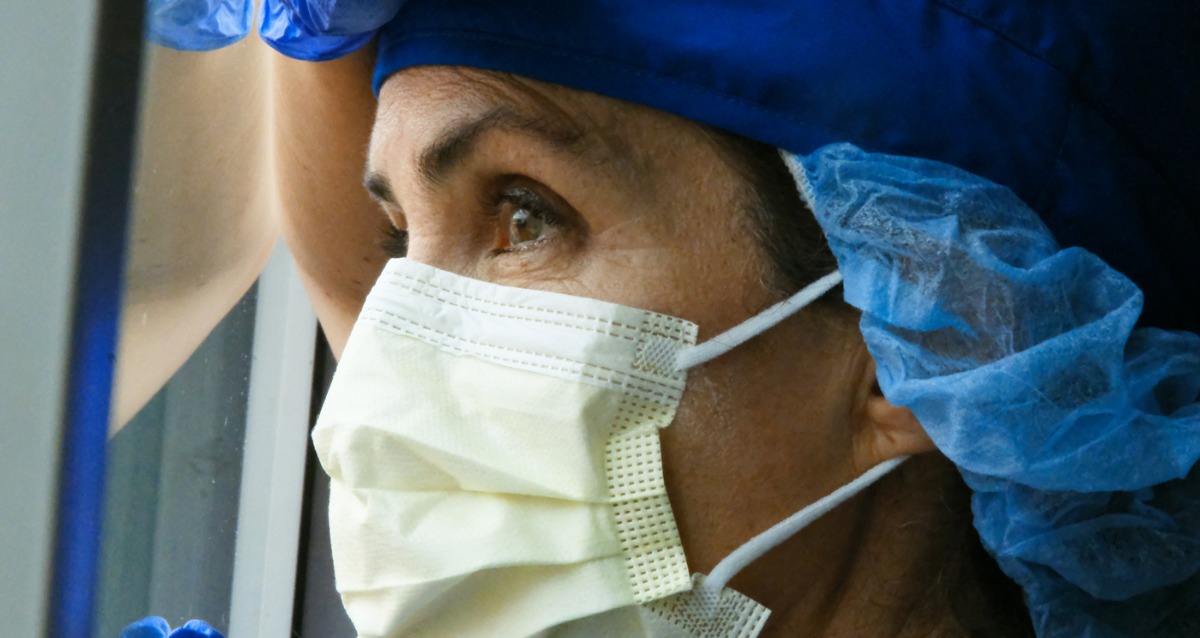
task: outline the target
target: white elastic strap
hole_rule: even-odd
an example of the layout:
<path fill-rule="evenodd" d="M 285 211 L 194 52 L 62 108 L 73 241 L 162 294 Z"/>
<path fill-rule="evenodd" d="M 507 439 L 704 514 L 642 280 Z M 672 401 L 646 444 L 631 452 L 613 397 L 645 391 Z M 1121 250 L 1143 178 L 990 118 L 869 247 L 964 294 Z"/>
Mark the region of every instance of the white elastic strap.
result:
<path fill-rule="evenodd" d="M 744 322 L 702 343 L 680 350 L 676 356 L 675 365 L 676 370 L 685 370 L 713 359 L 731 350 L 739 345 L 779 323 L 823 295 L 842 281 L 841 272 L 835 271 L 810 284 L 792 296 L 774 305 Z"/>
<path fill-rule="evenodd" d="M 796 534 L 811 523 L 837 506 L 848 500 L 907 460 L 909 456 L 900 456 L 878 464 L 854 480 L 751 539 L 723 559 L 702 582 L 699 588 L 717 592 L 723 589 L 735 575 L 752 562 Z"/>

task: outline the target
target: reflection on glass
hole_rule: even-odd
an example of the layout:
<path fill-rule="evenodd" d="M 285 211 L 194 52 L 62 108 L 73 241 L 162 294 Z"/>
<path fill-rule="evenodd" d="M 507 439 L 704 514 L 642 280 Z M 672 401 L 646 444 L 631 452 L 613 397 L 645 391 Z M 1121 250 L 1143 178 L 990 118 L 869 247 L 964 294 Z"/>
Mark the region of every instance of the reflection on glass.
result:
<path fill-rule="evenodd" d="M 265 44 L 249 37 L 235 45 L 215 51 L 185 52 L 148 45 L 134 184 L 134 197 L 112 423 L 118 429 L 161 387 L 248 288 L 266 263 L 277 234 L 270 181 L 265 106 Z"/>
<path fill-rule="evenodd" d="M 256 38 L 213 51 L 179 51 L 148 43 L 142 93 L 133 205 L 109 450 L 107 507 L 96 625 L 98 638 L 115 638 L 126 625 L 150 615 L 163 616 L 174 627 L 191 618 L 202 618 L 224 633 L 228 631 L 234 584 L 234 565 L 257 295 L 251 287 L 266 262 L 277 236 L 266 133 L 264 45 Z"/>

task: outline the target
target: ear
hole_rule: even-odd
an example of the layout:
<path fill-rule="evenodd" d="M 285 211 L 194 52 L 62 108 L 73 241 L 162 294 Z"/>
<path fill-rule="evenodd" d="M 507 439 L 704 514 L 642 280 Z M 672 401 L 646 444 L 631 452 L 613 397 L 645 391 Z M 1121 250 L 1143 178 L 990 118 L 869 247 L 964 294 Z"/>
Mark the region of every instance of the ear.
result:
<path fill-rule="evenodd" d="M 915 455 L 935 449 L 935 445 L 910 409 L 892 404 L 883 394 L 877 382 L 875 362 L 867 355 L 861 370 L 858 393 L 860 422 L 856 431 L 854 449 L 856 467 L 865 470 L 884 461 L 903 455 Z"/>

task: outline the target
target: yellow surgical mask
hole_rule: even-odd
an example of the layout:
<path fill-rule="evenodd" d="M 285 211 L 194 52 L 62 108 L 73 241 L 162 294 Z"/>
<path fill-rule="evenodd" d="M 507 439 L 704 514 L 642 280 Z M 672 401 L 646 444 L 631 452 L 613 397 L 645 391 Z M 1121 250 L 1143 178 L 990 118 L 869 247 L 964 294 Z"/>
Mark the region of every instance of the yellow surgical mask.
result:
<path fill-rule="evenodd" d="M 703 575 L 690 576 L 663 481 L 658 430 L 671 424 L 684 387 L 686 368 L 724 352 L 795 310 L 776 307 L 741 325 L 750 327 L 695 347 L 696 326 L 685 320 L 596 300 L 485 283 L 405 259 L 391 260 L 371 292 L 349 340 L 312 439 L 331 482 L 330 522 L 337 587 L 360 637 L 423 636 L 655 636 L 751 638 L 760 632 L 769 611 L 721 583 L 705 586 Z M 838 282 L 829 278 L 806 294 L 809 301 Z"/>

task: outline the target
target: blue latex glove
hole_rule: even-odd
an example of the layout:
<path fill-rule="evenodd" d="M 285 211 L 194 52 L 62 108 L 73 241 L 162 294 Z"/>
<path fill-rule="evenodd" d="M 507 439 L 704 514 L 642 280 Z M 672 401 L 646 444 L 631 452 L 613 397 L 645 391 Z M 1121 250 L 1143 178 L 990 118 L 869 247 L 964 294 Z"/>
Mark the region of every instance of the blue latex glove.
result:
<path fill-rule="evenodd" d="M 132 624 L 125 628 L 119 638 L 225 638 L 222 634 L 201 620 L 190 620 L 182 626 L 172 631 L 165 619 L 155 616 L 151 616 Z"/>
<path fill-rule="evenodd" d="M 405 0 L 283 0 L 291 9 L 300 22 L 312 32 L 327 35 L 354 35 L 376 31 L 396 15 Z"/>
<path fill-rule="evenodd" d="M 264 0 L 259 34 L 268 45 L 287 56 L 308 61 L 324 61 L 344 56 L 364 46 L 374 37 L 376 31 L 396 15 L 405 0 Z"/>
<path fill-rule="evenodd" d="M 242 39 L 250 30 L 254 9 L 252 0 L 147 0 L 146 15 L 146 37 L 151 41 L 162 46 L 180 50 L 201 51 L 217 49 L 234 43 Z"/>

